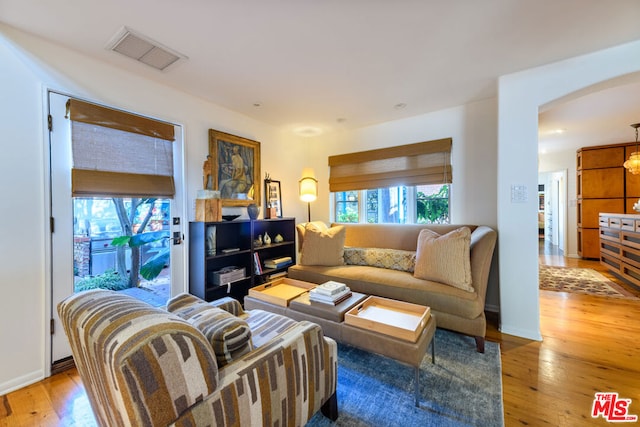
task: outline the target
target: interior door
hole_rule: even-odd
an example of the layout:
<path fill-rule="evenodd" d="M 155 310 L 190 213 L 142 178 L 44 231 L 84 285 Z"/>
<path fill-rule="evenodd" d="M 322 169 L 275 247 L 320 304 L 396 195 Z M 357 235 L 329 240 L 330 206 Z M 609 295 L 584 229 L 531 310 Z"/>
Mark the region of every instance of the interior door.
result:
<path fill-rule="evenodd" d="M 51 315 L 54 325 L 51 341 L 51 360 L 52 364 L 71 356 L 71 350 L 59 319 L 56 307 L 59 302 L 74 292 L 73 251 L 73 207 L 71 193 L 71 169 L 72 165 L 70 121 L 65 119 L 67 96 L 49 92 L 49 109 L 53 125 L 49 135 L 51 182 L 51 215 L 53 219 L 53 231 L 51 236 L 52 248 L 51 254 L 52 282 L 52 300 Z"/>

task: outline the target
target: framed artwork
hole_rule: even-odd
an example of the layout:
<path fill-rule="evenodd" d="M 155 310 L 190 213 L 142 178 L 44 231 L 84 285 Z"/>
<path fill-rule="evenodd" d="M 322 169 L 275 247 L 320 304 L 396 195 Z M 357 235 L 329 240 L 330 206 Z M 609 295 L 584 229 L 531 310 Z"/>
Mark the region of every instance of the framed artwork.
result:
<path fill-rule="evenodd" d="M 273 180 L 269 179 L 265 179 L 264 183 L 265 187 L 265 218 L 271 218 L 282 217 L 282 212 L 281 189 L 280 181 Z"/>
<path fill-rule="evenodd" d="M 260 143 L 255 141 L 215 130 L 209 129 L 209 153 L 211 168 L 212 189 L 220 191 L 220 196 L 223 206 L 247 206 L 253 203 L 260 204 Z"/>

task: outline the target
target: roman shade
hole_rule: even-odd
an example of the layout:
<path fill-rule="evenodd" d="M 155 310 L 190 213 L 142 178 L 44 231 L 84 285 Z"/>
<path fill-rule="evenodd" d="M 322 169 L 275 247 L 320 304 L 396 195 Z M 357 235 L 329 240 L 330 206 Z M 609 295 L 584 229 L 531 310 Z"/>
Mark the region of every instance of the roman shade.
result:
<path fill-rule="evenodd" d="M 380 188 L 402 185 L 444 184 L 452 182 L 452 172 L 450 162 L 450 156 L 452 144 L 452 138 L 443 139 L 359 152 L 333 156 L 328 157 L 330 170 L 329 185 L 331 192 L 336 192 Z"/>
<path fill-rule="evenodd" d="M 173 157 L 174 125 L 70 98 L 67 104 L 68 116 L 71 120 L 72 156 L 72 196 L 151 197 L 173 197 L 175 190 L 173 175 Z"/>

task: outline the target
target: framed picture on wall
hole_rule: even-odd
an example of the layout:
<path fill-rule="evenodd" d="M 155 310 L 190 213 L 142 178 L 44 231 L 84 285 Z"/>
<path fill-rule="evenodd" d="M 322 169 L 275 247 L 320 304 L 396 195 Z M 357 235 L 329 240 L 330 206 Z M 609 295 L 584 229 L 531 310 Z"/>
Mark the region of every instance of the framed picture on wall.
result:
<path fill-rule="evenodd" d="M 280 181 L 268 179 L 265 179 L 264 183 L 265 189 L 265 218 L 282 218 L 282 212 L 281 189 Z"/>
<path fill-rule="evenodd" d="M 211 176 L 213 181 L 212 188 L 219 191 L 223 206 L 247 206 L 253 203 L 260 204 L 260 143 L 255 141 L 215 130 L 209 129 L 209 155 L 211 159 Z"/>

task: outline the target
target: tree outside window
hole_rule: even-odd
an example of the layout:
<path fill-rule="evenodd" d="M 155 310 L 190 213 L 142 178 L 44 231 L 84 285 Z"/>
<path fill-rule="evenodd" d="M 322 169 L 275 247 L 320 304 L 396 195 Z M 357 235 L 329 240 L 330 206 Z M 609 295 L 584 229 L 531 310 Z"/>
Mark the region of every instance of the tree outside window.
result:
<path fill-rule="evenodd" d="M 417 208 L 416 223 L 439 224 L 449 223 L 449 185 L 426 185 L 424 186 L 417 186 L 416 208 Z"/>

